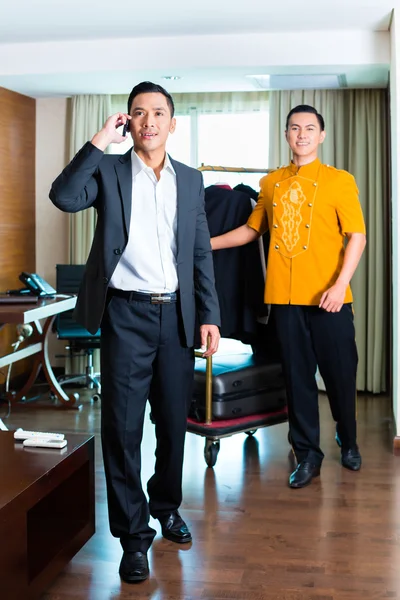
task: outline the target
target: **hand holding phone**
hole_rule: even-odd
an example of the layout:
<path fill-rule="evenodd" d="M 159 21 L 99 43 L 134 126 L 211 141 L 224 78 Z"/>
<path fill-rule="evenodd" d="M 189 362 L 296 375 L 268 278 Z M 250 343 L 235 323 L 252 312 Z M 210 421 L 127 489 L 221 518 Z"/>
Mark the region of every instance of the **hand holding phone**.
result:
<path fill-rule="evenodd" d="M 130 116 L 126 113 L 119 112 L 108 117 L 101 130 L 95 134 L 91 140 L 92 144 L 102 151 L 105 151 L 109 144 L 114 143 L 119 144 L 126 140 L 126 131 L 128 130 Z M 126 125 L 126 129 L 123 136 L 121 128 L 124 128 Z M 128 124 L 125 124 L 127 120 Z"/>

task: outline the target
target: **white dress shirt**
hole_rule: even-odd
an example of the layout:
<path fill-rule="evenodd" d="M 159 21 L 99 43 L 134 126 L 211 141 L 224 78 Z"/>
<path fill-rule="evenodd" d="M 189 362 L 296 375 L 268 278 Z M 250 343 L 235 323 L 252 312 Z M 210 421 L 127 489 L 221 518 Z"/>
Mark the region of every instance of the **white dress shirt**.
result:
<path fill-rule="evenodd" d="M 176 175 L 172 165 L 167 155 L 158 181 L 152 168 L 147 166 L 132 149 L 131 161 L 132 165 L 132 206 L 128 242 L 119 262 L 111 278 L 110 286 L 118 289 L 132 291 L 165 293 L 177 291 L 178 286 L 177 267 L 176 263 L 177 243 L 177 192 Z"/>

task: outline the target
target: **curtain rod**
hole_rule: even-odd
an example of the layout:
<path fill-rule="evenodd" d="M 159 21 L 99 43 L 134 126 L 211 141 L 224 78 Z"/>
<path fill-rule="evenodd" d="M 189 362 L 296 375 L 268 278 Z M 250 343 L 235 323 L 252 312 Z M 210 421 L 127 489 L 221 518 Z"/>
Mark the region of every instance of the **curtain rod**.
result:
<path fill-rule="evenodd" d="M 275 169 L 258 169 L 254 168 L 234 167 L 215 166 L 207 165 L 205 166 L 203 162 L 199 168 L 198 166 L 198 171 L 210 171 L 225 172 L 248 173 L 270 173 Z"/>

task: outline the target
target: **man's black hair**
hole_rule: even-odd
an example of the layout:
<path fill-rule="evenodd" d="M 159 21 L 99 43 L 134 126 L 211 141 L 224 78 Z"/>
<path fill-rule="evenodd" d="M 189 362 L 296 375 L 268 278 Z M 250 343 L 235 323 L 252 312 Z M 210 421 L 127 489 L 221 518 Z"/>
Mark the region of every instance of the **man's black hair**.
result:
<path fill-rule="evenodd" d="M 325 123 L 323 118 L 321 114 L 319 114 L 317 110 L 313 107 L 309 105 L 299 105 L 289 111 L 286 121 L 286 130 L 288 130 L 290 117 L 294 114 L 299 113 L 310 113 L 316 115 L 320 126 L 321 131 L 325 131 Z"/>
<path fill-rule="evenodd" d="M 174 103 L 172 98 L 170 94 L 161 86 L 148 81 L 145 81 L 135 86 L 132 90 L 129 96 L 127 104 L 128 114 L 130 114 L 130 110 L 134 99 L 137 95 L 144 93 L 160 93 L 166 97 L 169 108 L 171 113 L 171 117 L 175 116 L 174 115 Z"/>

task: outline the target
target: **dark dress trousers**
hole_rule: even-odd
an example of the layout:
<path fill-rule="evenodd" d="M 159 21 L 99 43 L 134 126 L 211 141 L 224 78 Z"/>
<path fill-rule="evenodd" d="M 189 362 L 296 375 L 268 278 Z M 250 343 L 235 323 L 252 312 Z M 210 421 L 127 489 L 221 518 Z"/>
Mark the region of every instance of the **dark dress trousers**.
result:
<path fill-rule="evenodd" d="M 171 159 L 177 182 L 177 245 L 178 301 L 168 304 L 151 304 L 126 293 L 110 292 L 109 282 L 127 244 L 131 217 L 132 185 L 131 150 L 124 155 L 106 155 L 88 141 L 54 182 L 50 194 L 51 201 L 64 212 L 77 212 L 92 206 L 97 210 L 97 225 L 78 299 L 75 318 L 93 334 L 101 325 L 102 431 L 102 444 L 106 478 L 111 533 L 120 539 L 124 550 L 147 552 L 156 532 L 149 525 L 149 514 L 158 517 L 177 509 L 182 501 L 182 467 L 187 414 L 191 398 L 194 361 L 193 350 L 196 316 L 199 324 L 220 325 L 219 305 L 215 288 L 210 237 L 204 209 L 204 191 L 201 173 Z M 147 484 L 148 502 L 141 485 L 141 446 L 145 406 L 149 398 L 155 425 L 157 441 L 155 471 Z"/>
<path fill-rule="evenodd" d="M 320 447 L 320 435 L 318 397 L 318 388 L 315 375 L 318 366 L 324 381 L 333 417 L 337 424 L 337 430 L 344 448 L 353 448 L 356 444 L 356 378 L 358 358 L 355 339 L 354 318 L 351 304 L 346 302 L 338 313 L 328 312 L 316 306 L 307 306 L 287 304 L 274 304 L 272 309 L 282 350 L 281 354 L 286 383 L 289 415 L 291 440 L 298 462 L 307 461 L 317 465 L 321 465 L 324 455 Z"/>

